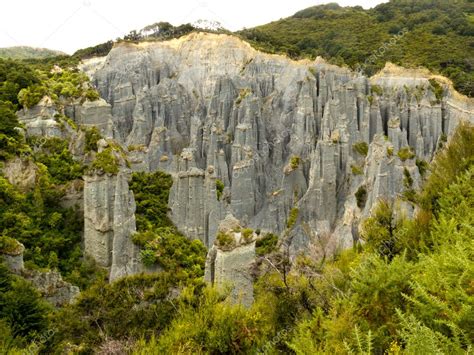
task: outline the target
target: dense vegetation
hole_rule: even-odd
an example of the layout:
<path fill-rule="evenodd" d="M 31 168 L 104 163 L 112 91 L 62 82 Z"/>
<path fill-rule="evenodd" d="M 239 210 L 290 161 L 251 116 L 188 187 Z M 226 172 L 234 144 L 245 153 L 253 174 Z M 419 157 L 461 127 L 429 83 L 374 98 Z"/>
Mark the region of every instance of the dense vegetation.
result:
<path fill-rule="evenodd" d="M 134 194 L 136 202 L 137 233 L 133 237 L 134 242 L 142 247 L 141 255 L 143 263 L 148 266 L 158 265 L 163 269 L 186 278 L 198 278 L 203 276 L 206 250 L 203 244 L 198 240 L 190 241 L 179 232 L 168 217 L 168 202 L 172 179 L 168 174 L 159 171 L 154 173 L 137 172 L 133 174 L 130 187 Z"/>
<path fill-rule="evenodd" d="M 273 53 L 284 53 L 294 58 L 321 56 L 339 65 L 347 65 L 371 75 L 383 67 L 387 61 L 407 67 L 423 66 L 435 72 L 443 74 L 452 80 L 457 90 L 469 96 L 474 95 L 474 2 L 467 0 L 421 0 L 417 1 L 391 0 L 387 3 L 381 4 L 372 9 L 365 10 L 361 7 L 341 7 L 336 4 L 321 5 L 302 10 L 291 17 L 239 32 L 242 37 L 248 40 L 259 49 Z"/>

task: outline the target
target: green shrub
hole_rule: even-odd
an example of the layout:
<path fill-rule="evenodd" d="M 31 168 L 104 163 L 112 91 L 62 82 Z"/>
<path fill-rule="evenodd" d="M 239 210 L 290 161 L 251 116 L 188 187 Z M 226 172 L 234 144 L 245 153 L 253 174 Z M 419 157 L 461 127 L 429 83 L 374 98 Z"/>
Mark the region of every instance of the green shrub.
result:
<path fill-rule="evenodd" d="M 22 250 L 21 244 L 15 239 L 9 237 L 4 235 L 0 236 L 0 254 L 14 255 L 18 255 Z"/>
<path fill-rule="evenodd" d="M 363 168 L 359 166 L 355 165 L 351 165 L 351 170 L 353 175 L 363 175 L 364 171 L 363 173 Z"/>
<path fill-rule="evenodd" d="M 437 200 L 446 187 L 453 183 L 460 174 L 468 169 L 474 160 L 474 146 L 472 143 L 474 140 L 474 127 L 471 123 L 463 122 L 457 128 L 446 147 L 442 150 L 438 152 L 432 164 L 431 173 L 426 182 L 423 192 L 422 203 L 425 208 L 437 211 Z"/>
<path fill-rule="evenodd" d="M 224 184 L 221 180 L 217 179 L 216 180 L 216 190 L 217 200 L 219 201 L 221 200 L 224 189 Z"/>
<path fill-rule="evenodd" d="M 383 94 L 383 89 L 378 85 L 371 85 L 371 92 L 377 94 L 375 95 L 382 96 Z"/>
<path fill-rule="evenodd" d="M 404 147 L 399 150 L 397 154 L 401 161 L 411 160 L 411 159 L 415 158 L 415 155 L 411 147 Z"/>
<path fill-rule="evenodd" d="M 216 237 L 216 245 L 223 250 L 230 250 L 234 248 L 236 242 L 234 236 L 224 232 L 219 232 Z"/>
<path fill-rule="evenodd" d="M 87 100 L 92 101 L 96 101 L 100 99 L 100 96 L 96 89 L 89 88 L 85 93 L 85 96 Z"/>
<path fill-rule="evenodd" d="M 412 178 L 410 173 L 406 167 L 405 166 L 403 173 L 404 174 L 403 183 L 405 187 L 406 188 L 408 189 L 412 187 L 413 185 L 413 178 Z"/>
<path fill-rule="evenodd" d="M 293 228 L 296 223 L 299 214 L 299 210 L 297 207 L 293 207 L 290 211 L 289 216 L 287 222 L 287 228 L 289 229 Z"/>
<path fill-rule="evenodd" d="M 438 147 L 438 149 L 442 149 L 447 141 L 447 137 L 448 138 L 446 134 L 444 133 L 442 133 L 439 138 Z"/>
<path fill-rule="evenodd" d="M 296 170 L 299 166 L 300 164 L 301 158 L 297 156 L 292 156 L 290 160 L 290 165 L 292 170 Z"/>
<path fill-rule="evenodd" d="M 387 147 L 387 155 L 388 157 L 392 157 L 393 156 L 394 148 L 392 147 Z"/>
<path fill-rule="evenodd" d="M 249 228 L 246 228 L 241 231 L 244 242 L 248 243 L 249 242 L 252 240 L 254 231 L 253 230 Z"/>
<path fill-rule="evenodd" d="M 58 184 L 64 184 L 73 180 L 82 178 L 85 168 L 81 163 L 75 160 L 68 147 L 68 142 L 62 139 L 53 137 L 47 138 L 32 137 L 28 139 L 28 144 L 33 148 L 39 146 L 39 149 L 32 149 L 36 152 L 33 155 L 35 162 L 45 165 L 48 169 L 49 174 L 53 183 Z"/>
<path fill-rule="evenodd" d="M 442 98 L 443 98 L 444 90 L 442 86 L 440 84 L 436 79 L 429 79 L 429 82 L 434 93 L 438 103 L 441 102 Z"/>
<path fill-rule="evenodd" d="M 174 319 L 169 327 L 158 338 L 154 337 L 149 341 L 141 340 L 133 351 L 138 354 L 165 354 L 178 353 L 201 354 L 205 353 L 218 354 L 256 353 L 265 345 L 264 323 L 262 314 L 248 312 L 244 307 L 224 302 L 224 296 L 212 289 L 205 289 L 202 296 L 198 298 L 196 307 L 191 306 L 186 298 L 179 302 L 178 311 L 180 316 Z"/>
<path fill-rule="evenodd" d="M 47 88 L 39 84 L 35 84 L 27 88 L 21 90 L 18 94 L 18 100 L 21 105 L 26 108 L 31 108 L 40 102 L 40 101 L 47 93 Z"/>
<path fill-rule="evenodd" d="M 365 142 L 358 142 L 353 145 L 353 150 L 363 156 L 367 156 L 369 148 L 367 143 Z"/>
<path fill-rule="evenodd" d="M 365 205 L 367 198 L 367 191 L 365 186 L 360 186 L 356 192 L 355 195 L 357 203 L 357 206 L 361 209 L 362 209 L 366 206 Z"/>
<path fill-rule="evenodd" d="M 98 129 L 94 126 L 92 127 L 83 129 L 85 130 L 85 151 L 88 152 L 93 151 L 97 151 L 98 149 L 97 143 L 102 137 Z"/>
<path fill-rule="evenodd" d="M 33 288 L 31 284 L 26 281 L 22 278 L 11 274 L 5 265 L 0 262 L 0 320 L 5 321 L 10 329 L 13 338 L 23 338 L 29 341 L 33 340 L 36 335 L 48 328 L 48 314 L 51 308 L 41 297 L 38 291 Z"/>
<path fill-rule="evenodd" d="M 53 318 L 57 331 L 54 337 L 49 343 L 48 353 L 54 350 L 65 354 L 67 349 L 75 348 L 85 352 L 91 352 L 100 347 L 102 343 L 111 338 L 115 339 L 132 338 L 138 339 L 146 334 L 160 333 L 168 326 L 176 313 L 172 292 L 182 281 L 181 275 L 175 273 L 162 272 L 149 275 L 138 275 L 124 278 L 112 283 L 100 283 L 81 293 L 75 303 L 60 310 Z M 196 280 L 197 285 L 201 284 Z"/>
<path fill-rule="evenodd" d="M 148 267 L 150 267 L 154 265 L 157 261 L 156 253 L 154 250 L 148 249 L 144 249 L 140 251 L 140 258 L 144 265 Z"/>
<path fill-rule="evenodd" d="M 173 228 L 167 227 L 162 227 L 150 231 L 138 233 L 138 236 L 134 236 L 133 240 L 144 247 L 141 252 L 142 261 L 148 266 L 155 264 L 159 265 L 163 270 L 168 271 L 176 272 L 189 278 L 193 278 L 202 277 L 204 273 L 204 266 L 206 255 L 206 250 L 201 241 L 197 240 L 191 241 Z"/>
<path fill-rule="evenodd" d="M 258 238 L 256 242 L 256 255 L 261 256 L 269 254 L 277 250 L 278 240 L 278 236 L 274 234 L 270 233 L 268 233 L 263 236 Z"/>
<path fill-rule="evenodd" d="M 425 160 L 420 159 L 416 159 L 416 165 L 421 176 L 424 177 L 428 171 L 429 165 Z"/>
<path fill-rule="evenodd" d="M 88 171 L 100 171 L 104 173 L 111 174 L 118 174 L 119 170 L 119 160 L 116 156 L 114 150 L 110 147 L 105 149 L 101 152 L 96 154 L 95 158 L 90 167 Z"/>

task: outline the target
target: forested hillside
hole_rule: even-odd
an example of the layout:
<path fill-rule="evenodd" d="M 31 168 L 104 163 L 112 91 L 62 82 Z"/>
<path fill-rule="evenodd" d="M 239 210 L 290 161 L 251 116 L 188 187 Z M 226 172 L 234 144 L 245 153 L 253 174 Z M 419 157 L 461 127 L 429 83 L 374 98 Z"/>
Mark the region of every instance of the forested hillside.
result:
<path fill-rule="evenodd" d="M 60 56 L 66 54 L 61 52 L 43 48 L 36 48 L 24 46 L 17 46 L 15 47 L 0 48 L 0 58 L 9 59 L 21 60 L 22 59 L 43 59 Z"/>

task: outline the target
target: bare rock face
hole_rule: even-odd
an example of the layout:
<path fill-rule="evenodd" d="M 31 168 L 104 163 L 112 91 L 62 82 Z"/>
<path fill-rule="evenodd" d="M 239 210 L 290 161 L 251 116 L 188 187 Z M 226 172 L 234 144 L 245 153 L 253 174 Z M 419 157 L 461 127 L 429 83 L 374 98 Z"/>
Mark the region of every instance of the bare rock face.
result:
<path fill-rule="evenodd" d="M 22 191 L 27 191 L 31 189 L 35 186 L 38 171 L 37 167 L 32 160 L 24 159 L 17 157 L 7 161 L 2 171 L 4 175 L 8 180 L 11 184 L 17 187 Z"/>
<path fill-rule="evenodd" d="M 129 190 L 130 171 L 126 166 L 125 162 L 119 153 L 112 149 L 105 140 L 99 140 L 98 145 L 100 154 L 105 149 L 113 150 L 109 153 L 115 156 L 118 173 L 107 173 L 101 170 L 95 170 L 84 176 L 84 240 L 85 254 L 89 255 L 100 265 L 110 269 L 110 280 L 112 281 L 118 278 L 138 273 L 142 267 L 139 258 L 139 247 L 132 242 L 132 235 L 136 232 L 135 211 L 136 207 L 133 192 Z"/>
<path fill-rule="evenodd" d="M 256 236 L 252 231 L 252 234 L 244 236 L 244 232 L 241 231 L 240 223 L 236 218 L 229 214 L 225 218 L 219 226 L 219 233 L 226 236 L 224 245 L 222 240 L 217 240 L 210 249 L 206 260 L 205 275 L 205 281 L 215 286 L 219 289 L 223 289 L 230 288 L 229 300 L 234 303 L 238 303 L 250 308 L 254 300 L 253 291 L 253 279 L 251 269 L 256 257 L 255 248 L 255 242 Z"/>
<path fill-rule="evenodd" d="M 86 101 L 82 104 L 78 103 L 69 105 L 64 109 L 67 116 L 73 118 L 76 123 L 82 126 L 88 127 L 89 126 L 93 126 L 97 127 L 104 137 L 110 138 L 113 136 L 112 113 L 111 105 L 102 99 L 94 101 Z"/>
<path fill-rule="evenodd" d="M 128 188 L 129 173 L 121 171 L 116 175 L 103 174 L 99 175 L 85 176 L 84 193 L 84 237 L 85 253 L 95 259 L 101 266 L 110 268 L 110 280 L 112 280 L 139 272 L 138 247 L 132 243 L 131 235 L 136 231 L 135 220 L 135 203 L 133 194 Z"/>
<path fill-rule="evenodd" d="M 12 250 L 7 250 L 9 251 L 4 250 L 0 251 L 0 260 L 4 261 L 6 266 L 14 273 L 19 273 L 24 270 L 24 266 L 23 253 L 25 249 L 24 245 L 16 241 L 17 246 Z"/>
<path fill-rule="evenodd" d="M 21 275 L 33 284 L 33 285 L 47 301 L 56 307 L 61 307 L 73 302 L 80 292 L 79 288 L 63 280 L 60 273 L 55 270 L 44 272 L 33 270 L 24 270 Z"/>
<path fill-rule="evenodd" d="M 60 124 L 55 118 L 55 115 L 59 113 L 56 108 L 56 107 L 51 98 L 45 96 L 38 104 L 31 108 L 22 110 L 17 113 L 20 121 L 25 125 L 27 136 L 58 137 L 62 138 L 64 134 Z"/>

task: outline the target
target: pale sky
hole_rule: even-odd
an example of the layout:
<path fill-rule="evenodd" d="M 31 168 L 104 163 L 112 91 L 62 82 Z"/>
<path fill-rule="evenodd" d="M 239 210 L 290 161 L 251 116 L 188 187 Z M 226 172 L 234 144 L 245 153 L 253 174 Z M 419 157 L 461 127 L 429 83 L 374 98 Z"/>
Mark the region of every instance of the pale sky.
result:
<path fill-rule="evenodd" d="M 200 19 L 220 22 L 226 28 L 233 31 L 263 24 L 289 16 L 305 8 L 330 2 L 337 2 L 342 6 L 353 6 L 358 5 L 369 8 L 388 0 L 284 0 L 265 1 L 251 0 L 226 1 L 222 0 L 171 0 L 167 1 L 123 0 L 2 0 L 0 7 L 2 15 L 0 22 L 0 48 L 4 47 L 24 45 L 36 47 L 42 47 L 59 50 L 71 54 L 76 50 L 121 37 L 134 29 L 138 30 L 155 22 L 166 21 L 176 25 L 184 23 L 192 23 Z"/>

